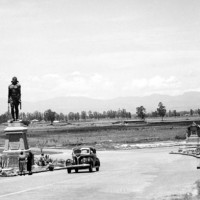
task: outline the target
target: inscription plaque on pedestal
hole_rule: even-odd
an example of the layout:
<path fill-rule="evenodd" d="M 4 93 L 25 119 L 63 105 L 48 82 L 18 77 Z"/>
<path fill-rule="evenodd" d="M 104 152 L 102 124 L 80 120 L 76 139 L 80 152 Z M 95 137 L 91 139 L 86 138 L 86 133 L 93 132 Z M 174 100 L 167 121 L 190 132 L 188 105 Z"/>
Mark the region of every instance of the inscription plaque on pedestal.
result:
<path fill-rule="evenodd" d="M 9 149 L 12 150 L 18 150 L 20 146 L 20 143 L 18 142 L 10 142 L 9 145 Z"/>

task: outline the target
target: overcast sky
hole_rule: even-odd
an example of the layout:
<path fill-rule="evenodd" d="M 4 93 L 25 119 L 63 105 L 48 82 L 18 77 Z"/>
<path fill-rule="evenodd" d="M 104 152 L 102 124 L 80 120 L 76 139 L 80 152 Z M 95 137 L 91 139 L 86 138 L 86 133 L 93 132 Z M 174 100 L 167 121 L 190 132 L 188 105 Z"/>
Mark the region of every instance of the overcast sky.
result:
<path fill-rule="evenodd" d="M 181 94 L 187 91 L 200 91 L 200 0 L 70 0 L 0 0 L 0 82 L 1 98 L 7 98 L 8 86 L 13 76 L 17 76 L 22 88 L 22 100 L 31 101 L 37 101 L 60 96 L 82 96 L 105 99 L 123 96 L 142 96 L 157 93 L 173 95 Z"/>

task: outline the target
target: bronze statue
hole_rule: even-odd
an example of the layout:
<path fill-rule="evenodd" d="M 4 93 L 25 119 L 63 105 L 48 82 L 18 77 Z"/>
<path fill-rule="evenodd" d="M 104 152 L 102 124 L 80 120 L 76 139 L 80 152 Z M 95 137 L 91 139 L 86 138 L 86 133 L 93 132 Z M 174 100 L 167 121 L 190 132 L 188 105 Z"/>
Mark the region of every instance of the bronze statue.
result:
<path fill-rule="evenodd" d="M 11 83 L 8 88 L 8 103 L 10 103 L 11 109 L 11 114 L 14 121 L 17 121 L 19 118 L 19 108 L 18 108 L 20 104 L 20 110 L 21 108 L 21 86 L 18 81 L 17 78 L 18 77 L 13 77 Z"/>

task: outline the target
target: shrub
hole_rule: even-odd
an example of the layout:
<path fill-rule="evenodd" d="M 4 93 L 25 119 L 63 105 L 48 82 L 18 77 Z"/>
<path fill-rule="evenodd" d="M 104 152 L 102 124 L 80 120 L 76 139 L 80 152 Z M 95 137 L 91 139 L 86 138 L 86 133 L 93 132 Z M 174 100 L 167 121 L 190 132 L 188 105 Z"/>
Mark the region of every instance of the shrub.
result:
<path fill-rule="evenodd" d="M 176 135 L 175 138 L 177 140 L 182 140 L 187 139 L 185 138 L 187 137 L 183 136 Z"/>
<path fill-rule="evenodd" d="M 29 126 L 30 122 L 30 121 L 27 120 L 24 120 L 20 122 L 27 126 Z"/>

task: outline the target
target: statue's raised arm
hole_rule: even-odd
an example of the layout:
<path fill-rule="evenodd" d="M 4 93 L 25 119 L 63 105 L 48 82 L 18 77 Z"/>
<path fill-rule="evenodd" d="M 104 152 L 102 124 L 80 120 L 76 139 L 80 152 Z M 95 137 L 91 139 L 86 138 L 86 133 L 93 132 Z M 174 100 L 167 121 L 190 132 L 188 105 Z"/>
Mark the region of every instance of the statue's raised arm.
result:
<path fill-rule="evenodd" d="M 21 105 L 21 86 L 18 81 L 17 78 L 18 77 L 13 77 L 11 83 L 8 88 L 8 103 L 10 103 L 11 109 L 11 114 L 14 121 L 17 121 L 19 118 L 19 105 Z"/>

